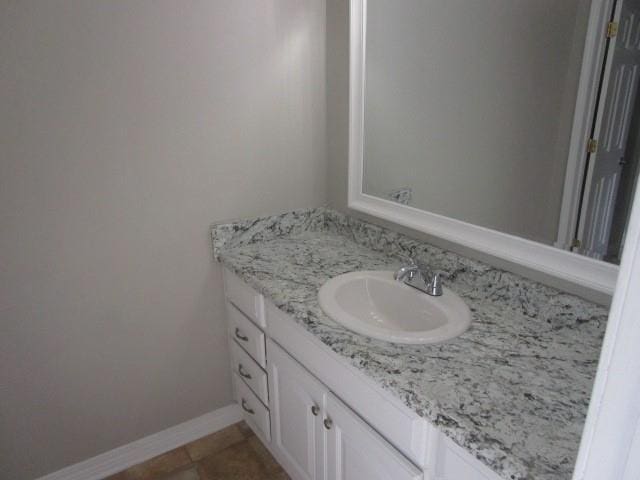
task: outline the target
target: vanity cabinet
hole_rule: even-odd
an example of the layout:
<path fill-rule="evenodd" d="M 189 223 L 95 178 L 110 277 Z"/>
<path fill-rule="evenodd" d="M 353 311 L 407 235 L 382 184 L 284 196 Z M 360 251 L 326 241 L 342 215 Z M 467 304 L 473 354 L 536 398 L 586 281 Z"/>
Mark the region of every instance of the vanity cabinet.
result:
<path fill-rule="evenodd" d="M 286 471 L 293 477 L 300 480 L 319 480 L 324 478 L 324 463 L 325 433 L 323 429 L 323 417 L 325 410 L 325 402 L 328 389 L 316 379 L 271 340 L 267 342 L 269 361 L 268 365 L 269 385 L 272 415 L 272 451 Z"/>
<path fill-rule="evenodd" d="M 353 411 L 329 392 L 326 399 L 326 413 L 323 423 L 327 432 L 327 452 L 326 459 L 329 479 L 342 480 L 358 480 L 362 479 L 377 480 L 418 480 L 423 478 L 423 473 L 370 427 Z"/>
<path fill-rule="evenodd" d="M 294 479 L 307 480 L 319 479 L 352 480 L 366 479 L 375 480 L 418 480 L 424 477 L 422 472 L 411 463 L 328 390 L 325 386 L 273 342 L 269 340 L 267 345 L 270 385 L 272 436 L 272 452 Z"/>
<path fill-rule="evenodd" d="M 396 398 L 378 388 L 368 379 L 327 348 L 316 338 L 233 274 L 225 269 L 224 273 L 234 397 L 241 407 L 245 420 L 294 480 L 500 480 L 498 476 L 466 451 L 453 443 L 427 421 L 410 410 Z"/>

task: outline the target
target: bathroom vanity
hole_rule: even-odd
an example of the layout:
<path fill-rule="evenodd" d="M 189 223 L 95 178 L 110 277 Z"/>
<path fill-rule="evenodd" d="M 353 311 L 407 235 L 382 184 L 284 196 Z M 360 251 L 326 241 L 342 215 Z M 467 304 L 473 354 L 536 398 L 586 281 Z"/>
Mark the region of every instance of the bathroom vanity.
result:
<path fill-rule="evenodd" d="M 215 257 L 223 263 L 234 390 L 248 423 L 293 478 L 473 480 L 522 479 L 571 479 L 606 322 L 606 309 L 575 297 L 327 209 L 313 209 L 257 219 L 216 225 L 212 231 Z M 444 285 L 464 299 L 473 314 L 470 330 L 447 342 L 430 345 L 402 345 L 376 340 L 350 331 L 330 319 L 318 305 L 318 290 L 329 279 L 350 271 L 395 270 L 407 256 L 417 256 L 443 273 Z"/>
<path fill-rule="evenodd" d="M 498 479 L 498 476 L 442 435 L 429 423 L 372 385 L 334 354 L 328 352 L 283 312 L 229 271 L 225 269 L 224 274 L 234 391 L 246 421 L 269 448 L 293 479 L 307 479 L 335 478 L 347 480 L 370 479 L 418 480 L 423 478 L 485 480 Z"/>

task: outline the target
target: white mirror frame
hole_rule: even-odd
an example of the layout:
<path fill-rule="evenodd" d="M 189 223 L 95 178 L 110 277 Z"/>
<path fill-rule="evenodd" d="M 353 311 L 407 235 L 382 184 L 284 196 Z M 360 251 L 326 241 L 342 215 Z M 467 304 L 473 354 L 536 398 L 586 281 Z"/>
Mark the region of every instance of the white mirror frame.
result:
<path fill-rule="evenodd" d="M 376 197 L 363 193 L 364 153 L 364 117 L 366 22 L 367 0 L 350 0 L 350 71 L 349 114 L 349 158 L 348 207 L 355 210 L 459 244 L 464 246 L 600 292 L 613 294 L 618 273 L 618 266 L 530 240 Z M 598 42 L 586 42 L 576 112 L 588 110 L 584 103 L 588 100 L 593 81 L 602 63 L 602 48 L 597 48 Z M 594 0 L 591 9 L 588 38 L 596 37 L 595 32 L 602 31 L 609 19 L 605 7 L 611 0 Z M 585 122 L 574 122 L 574 131 L 572 135 L 572 148 L 575 155 L 575 141 L 581 137 L 581 129 L 585 128 Z"/>

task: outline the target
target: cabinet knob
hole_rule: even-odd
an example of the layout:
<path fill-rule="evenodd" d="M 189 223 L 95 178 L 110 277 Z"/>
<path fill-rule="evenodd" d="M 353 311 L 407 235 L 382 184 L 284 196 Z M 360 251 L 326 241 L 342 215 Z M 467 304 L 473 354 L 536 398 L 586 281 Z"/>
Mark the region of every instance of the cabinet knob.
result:
<path fill-rule="evenodd" d="M 316 405 L 312 405 L 311 407 L 311 411 L 314 416 L 318 416 L 319 410 L 319 409 Z"/>
<path fill-rule="evenodd" d="M 238 367 L 238 371 L 241 376 L 247 379 L 251 379 L 252 378 L 251 374 L 247 373 L 244 369 L 243 365 L 239 363 Z"/>
<path fill-rule="evenodd" d="M 333 424 L 332 420 L 330 418 L 326 417 L 323 422 L 325 429 L 330 430 Z"/>
<path fill-rule="evenodd" d="M 241 400 L 241 405 L 243 409 L 243 410 L 252 415 L 255 414 L 255 411 L 248 406 L 246 401 L 243 397 Z"/>
<path fill-rule="evenodd" d="M 242 334 L 239 328 L 236 327 L 235 332 L 235 336 L 242 341 L 246 342 L 249 340 L 248 337 Z"/>

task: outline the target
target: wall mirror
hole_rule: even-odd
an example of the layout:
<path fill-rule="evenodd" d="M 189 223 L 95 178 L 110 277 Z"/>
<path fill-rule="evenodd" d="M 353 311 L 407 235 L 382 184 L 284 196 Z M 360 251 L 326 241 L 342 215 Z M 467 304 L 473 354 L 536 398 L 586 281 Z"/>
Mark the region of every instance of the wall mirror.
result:
<path fill-rule="evenodd" d="M 640 97 L 637 93 L 640 70 L 640 0 L 402 0 L 351 0 L 349 207 L 470 247 L 603 292 L 612 293 L 640 163 Z"/>

